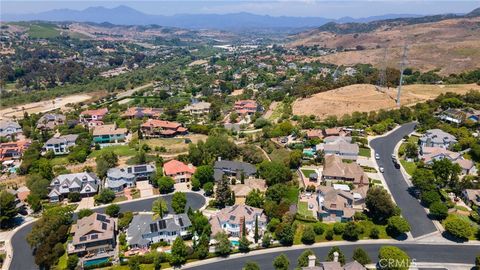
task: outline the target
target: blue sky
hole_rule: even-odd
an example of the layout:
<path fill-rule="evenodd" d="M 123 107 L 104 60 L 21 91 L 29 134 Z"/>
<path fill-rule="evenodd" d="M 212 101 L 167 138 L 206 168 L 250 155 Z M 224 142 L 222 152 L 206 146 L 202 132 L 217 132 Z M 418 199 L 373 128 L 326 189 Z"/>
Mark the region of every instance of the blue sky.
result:
<path fill-rule="evenodd" d="M 480 1 L 469 0 L 459 1 L 438 1 L 425 0 L 417 1 L 395 0 L 380 1 L 372 0 L 368 1 L 358 0 L 321 1 L 311 0 L 286 0 L 272 1 L 262 0 L 258 1 L 222 0 L 213 1 L 203 0 L 189 0 L 167 1 L 150 0 L 144 1 L 98 1 L 94 0 L 86 1 L 65 0 L 41 1 L 1 0 L 0 5 L 1 13 L 34 13 L 63 8 L 75 9 L 79 10 L 94 6 L 115 7 L 119 5 L 125 5 L 149 14 L 155 14 L 170 15 L 182 13 L 214 13 L 221 14 L 241 12 L 248 12 L 256 14 L 278 16 L 313 16 L 333 18 L 348 16 L 356 18 L 387 14 L 429 14 L 452 13 L 465 13 L 480 6 Z"/>

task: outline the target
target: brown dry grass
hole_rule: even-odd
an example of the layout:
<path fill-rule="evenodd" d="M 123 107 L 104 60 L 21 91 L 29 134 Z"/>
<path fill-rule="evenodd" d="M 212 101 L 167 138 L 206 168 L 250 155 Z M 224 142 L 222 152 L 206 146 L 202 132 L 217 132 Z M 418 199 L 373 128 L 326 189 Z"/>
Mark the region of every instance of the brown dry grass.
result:
<path fill-rule="evenodd" d="M 312 31 L 304 33 L 298 35 L 296 40 L 290 46 L 319 44 L 323 46 L 333 48 L 341 46 L 348 48 L 354 48 L 358 45 L 364 46 L 367 50 L 359 51 L 350 51 L 319 57 L 313 60 L 342 65 L 353 65 L 359 63 L 369 63 L 378 66 L 383 60 L 384 51 L 382 47 L 388 46 L 388 55 L 387 64 L 392 67 L 398 68 L 404 42 L 408 39 L 409 49 L 408 60 L 411 67 L 424 71 L 440 68 L 440 73 L 446 75 L 480 67 L 480 18 L 472 18 L 470 19 L 460 19 L 446 20 L 438 22 L 394 27 L 387 29 L 380 29 L 368 33 L 350 34 L 336 34 L 325 32 Z"/>
<path fill-rule="evenodd" d="M 153 148 L 157 147 L 165 147 L 167 151 L 166 154 L 175 154 L 182 153 L 188 151 L 188 144 L 185 143 L 185 139 L 191 139 L 192 143 L 196 143 L 201 140 L 205 141 L 208 136 L 200 134 L 190 134 L 179 138 L 180 137 L 174 138 L 159 138 L 144 140 L 140 143 L 145 143 L 149 145 L 149 146 Z"/>
<path fill-rule="evenodd" d="M 321 119 L 334 115 L 340 117 L 346 114 L 350 114 L 356 111 L 361 112 L 365 112 L 376 111 L 382 109 L 391 109 L 396 107 L 396 89 L 390 88 L 384 93 L 375 90 L 375 86 L 367 84 L 356 84 L 321 93 L 316 94 L 308 98 L 296 100 L 293 105 L 293 113 L 296 115 L 314 115 Z M 401 105 L 410 105 L 427 100 L 432 99 L 443 93 L 452 92 L 463 94 L 472 89 L 480 91 L 480 86 L 473 84 L 462 84 L 458 85 L 410 85 L 404 86 L 402 93 L 401 100 Z"/>

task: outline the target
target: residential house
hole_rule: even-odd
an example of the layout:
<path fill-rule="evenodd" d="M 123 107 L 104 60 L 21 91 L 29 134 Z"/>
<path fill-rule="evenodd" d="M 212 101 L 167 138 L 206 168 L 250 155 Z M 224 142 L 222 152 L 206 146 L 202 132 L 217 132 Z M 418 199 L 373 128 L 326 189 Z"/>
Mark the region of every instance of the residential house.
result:
<path fill-rule="evenodd" d="M 454 152 L 444 148 L 440 147 L 422 147 L 421 154 L 420 158 L 424 161 L 425 164 L 432 165 L 435 160 L 448 159 L 454 163 L 458 164 L 462 170 L 461 173 L 465 175 L 470 174 L 476 174 L 477 170 L 474 162 L 470 160 L 464 159 L 460 153 Z"/>
<path fill-rule="evenodd" d="M 26 211 L 25 202 L 20 199 L 18 194 L 18 190 L 10 189 L 5 189 L 5 191 L 13 195 L 15 199 L 14 200 L 16 210 L 21 214 L 24 215 L 28 214 Z"/>
<path fill-rule="evenodd" d="M 324 162 L 323 176 L 323 180 L 335 180 L 351 182 L 354 184 L 361 186 L 362 185 L 368 185 L 369 181 L 368 177 L 361 167 L 355 163 L 344 163 L 340 157 L 335 155 L 325 155 Z"/>
<path fill-rule="evenodd" d="M 97 256 L 108 257 L 113 254 L 114 249 L 116 245 L 116 223 L 114 219 L 110 218 L 103 214 L 93 213 L 91 215 L 78 220 L 76 224 L 73 224 L 71 229 L 72 239 L 67 245 L 67 254 L 77 254 L 75 255 L 82 257 L 88 254 L 89 256 Z"/>
<path fill-rule="evenodd" d="M 8 120 L 0 120 L 0 137 L 13 138 L 21 134 L 22 134 L 22 129 L 20 125 L 16 122 Z"/>
<path fill-rule="evenodd" d="M 106 108 L 102 108 L 100 109 L 90 110 L 86 110 L 80 113 L 80 122 L 84 123 L 85 124 L 89 127 L 97 126 L 103 124 L 103 120 L 104 116 L 108 113 L 108 109 Z"/>
<path fill-rule="evenodd" d="M 107 171 L 107 176 L 105 184 L 105 187 L 117 192 L 121 192 L 124 188 L 128 187 L 132 187 L 136 185 L 136 181 L 149 180 L 152 175 L 155 171 L 155 166 L 148 164 L 143 164 L 139 165 L 135 165 L 122 168 L 112 168 Z"/>
<path fill-rule="evenodd" d="M 235 112 L 239 114 L 240 115 L 252 115 L 261 110 L 259 105 L 258 105 L 256 101 L 252 100 L 240 100 L 235 102 L 234 107 Z"/>
<path fill-rule="evenodd" d="M 214 177 L 217 182 L 222 179 L 224 175 L 231 178 L 236 178 L 238 181 L 242 177 L 242 173 L 245 179 L 246 178 L 252 177 L 256 175 L 257 171 L 255 166 L 249 163 L 237 161 L 223 160 L 217 160 L 214 165 Z"/>
<path fill-rule="evenodd" d="M 466 118 L 466 115 L 462 110 L 454 108 L 449 108 L 449 109 L 442 111 L 438 116 L 438 118 L 444 121 L 451 123 L 459 124 L 463 122 Z"/>
<path fill-rule="evenodd" d="M 198 102 L 196 103 L 192 103 L 191 105 L 187 105 L 186 107 L 181 110 L 185 112 L 186 112 L 193 116 L 205 115 L 209 113 L 210 112 L 211 104 L 212 103 L 206 102 Z"/>
<path fill-rule="evenodd" d="M 340 127 L 335 127 L 333 128 L 329 128 L 321 130 L 317 129 L 315 129 L 307 130 L 307 138 L 310 139 L 324 139 L 324 138 L 333 136 L 338 137 L 342 137 L 349 136 L 351 132 L 344 128 Z"/>
<path fill-rule="evenodd" d="M 266 181 L 262 179 L 248 178 L 244 180 L 244 184 L 239 183 L 241 184 L 230 185 L 230 189 L 234 192 L 235 196 L 235 204 L 244 204 L 247 196 L 251 191 L 256 190 L 261 191 L 259 192 L 265 193 L 267 189 Z"/>
<path fill-rule="evenodd" d="M 425 147 L 436 147 L 449 148 L 454 145 L 457 141 L 456 137 L 450 134 L 439 129 L 430 129 L 432 130 L 427 130 L 425 134 L 420 138 L 420 144 L 422 148 Z"/>
<path fill-rule="evenodd" d="M 69 193 L 74 192 L 80 193 L 81 197 L 87 197 L 95 195 L 98 191 L 98 187 L 101 181 L 94 173 L 90 172 L 84 172 L 80 173 L 76 173 L 66 174 L 59 175 L 52 180 L 50 186 L 50 192 L 48 196 L 51 202 L 57 202 L 67 197 Z"/>
<path fill-rule="evenodd" d="M 186 182 L 190 182 L 192 176 L 195 172 L 196 171 L 196 167 L 191 164 L 184 164 L 184 163 L 177 160 L 170 160 L 163 165 L 163 171 L 165 176 L 167 176 L 172 177 L 175 181 L 177 183 Z"/>
<path fill-rule="evenodd" d="M 341 188 L 343 187 L 318 186 L 318 194 L 317 198 L 318 206 L 318 212 L 317 214 L 318 218 L 326 222 L 348 221 L 352 219 L 354 214 L 358 211 L 363 211 L 366 194 L 368 190 L 368 184 L 350 191 L 347 185 L 347 189 Z"/>
<path fill-rule="evenodd" d="M 65 124 L 66 120 L 66 116 L 61 114 L 55 114 L 47 113 L 42 116 L 37 122 L 37 124 L 36 128 L 40 130 L 54 130 L 57 126 Z"/>
<path fill-rule="evenodd" d="M 480 122 L 480 110 L 467 109 L 466 114 L 466 119 L 475 123 L 476 123 Z"/>
<path fill-rule="evenodd" d="M 480 189 L 466 189 L 462 191 L 462 196 L 467 205 L 473 206 L 477 206 L 479 214 L 480 214 Z"/>
<path fill-rule="evenodd" d="M 351 137 L 334 136 L 324 137 L 324 143 L 320 144 L 316 147 L 317 151 L 323 151 L 325 155 L 335 155 L 343 159 L 353 160 L 357 160 L 359 151 L 359 147 L 356 143 L 351 143 Z"/>
<path fill-rule="evenodd" d="M 209 222 L 211 226 L 212 236 L 222 231 L 228 234 L 229 236 L 238 237 L 242 235 L 242 231 L 243 223 L 245 223 L 246 235 L 253 237 L 254 233 L 256 220 L 258 219 L 258 231 L 261 236 L 266 229 L 267 219 L 263 209 L 253 207 L 241 204 L 243 205 L 239 205 L 229 206 L 224 208 L 209 218 Z"/>
<path fill-rule="evenodd" d="M 127 118 L 131 119 L 138 118 L 136 119 L 149 118 L 159 118 L 162 113 L 163 113 L 163 109 L 159 108 L 153 108 L 133 107 L 129 107 L 122 115 L 123 118 Z"/>
<path fill-rule="evenodd" d="M 25 150 L 30 146 L 31 142 L 31 141 L 27 140 L 23 140 L 21 141 L 1 143 L 0 144 L 0 160 L 1 162 L 9 160 L 20 160 Z"/>
<path fill-rule="evenodd" d="M 43 149 L 45 152 L 49 151 L 53 151 L 55 155 L 62 155 L 67 154 L 70 152 L 70 148 L 75 146 L 76 144 L 76 140 L 78 139 L 78 135 L 76 134 L 67 134 L 69 135 L 64 135 L 57 137 L 50 138 L 45 144 L 44 143 Z"/>
<path fill-rule="evenodd" d="M 342 266 L 340 262 L 339 261 L 339 255 L 338 251 L 333 253 L 334 256 L 333 261 L 325 262 L 317 262 L 317 257 L 313 254 L 308 256 L 308 265 L 305 267 L 301 267 L 301 270 L 364 270 L 368 269 L 366 268 L 361 264 L 355 260 L 351 262 L 349 262 Z"/>
<path fill-rule="evenodd" d="M 187 129 L 180 124 L 180 123 L 154 119 L 150 119 L 143 123 L 140 128 L 143 136 L 148 137 L 173 137 L 179 135 L 183 135 L 187 133 Z"/>
<path fill-rule="evenodd" d="M 190 235 L 189 228 L 192 225 L 187 214 L 167 215 L 162 218 L 158 217 L 155 218 L 152 213 L 140 213 L 134 216 L 126 232 L 127 240 L 128 245 L 132 248 L 148 248 L 151 244 L 161 242 L 166 242 L 170 244 L 178 237 L 186 237 Z"/>
<path fill-rule="evenodd" d="M 128 132 L 129 131 L 125 128 L 118 128 L 116 124 L 111 124 L 107 125 L 103 125 L 94 127 L 93 132 L 93 141 L 94 143 L 103 144 L 118 143 L 123 142 L 126 140 L 126 136 Z"/>

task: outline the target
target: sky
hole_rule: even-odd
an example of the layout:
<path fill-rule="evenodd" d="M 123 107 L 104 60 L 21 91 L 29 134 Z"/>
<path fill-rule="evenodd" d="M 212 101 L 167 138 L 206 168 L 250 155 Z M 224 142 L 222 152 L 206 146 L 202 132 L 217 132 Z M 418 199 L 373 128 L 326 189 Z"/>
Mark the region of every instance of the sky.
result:
<path fill-rule="evenodd" d="M 419 0 L 415 1 L 399 0 L 339 0 L 335 1 L 299 0 L 259 0 L 255 1 L 231 0 L 179 0 L 175 1 L 159 0 L 134 1 L 128 0 L 107 1 L 93 0 L 86 1 L 66 0 L 42 1 L 0 0 L 0 20 L 2 14 L 38 13 L 54 9 L 61 9 L 66 8 L 80 10 L 94 6 L 102 6 L 111 8 L 121 5 L 128 6 L 148 14 L 159 14 L 164 15 L 210 13 L 223 14 L 242 12 L 246 12 L 263 15 L 280 16 L 289 16 L 338 18 L 347 16 L 357 18 L 389 14 L 415 14 L 422 15 L 452 13 L 466 13 L 480 6 L 480 0 L 462 0 L 458 1 L 444 0 Z"/>

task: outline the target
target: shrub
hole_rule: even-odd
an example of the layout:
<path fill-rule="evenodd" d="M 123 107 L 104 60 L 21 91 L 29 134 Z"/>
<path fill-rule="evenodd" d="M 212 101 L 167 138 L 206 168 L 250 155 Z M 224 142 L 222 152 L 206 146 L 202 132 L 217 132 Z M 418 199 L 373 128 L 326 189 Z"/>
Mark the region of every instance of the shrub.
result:
<path fill-rule="evenodd" d="M 331 241 L 329 240 L 333 240 L 334 234 L 333 230 L 329 229 L 330 230 L 327 230 L 326 234 L 325 239 Z"/>
<path fill-rule="evenodd" d="M 81 199 L 80 193 L 76 192 L 72 192 L 68 194 L 68 200 L 71 202 L 79 202 Z"/>
<path fill-rule="evenodd" d="M 438 220 L 442 220 L 446 218 L 448 215 L 448 206 L 443 203 L 439 201 L 436 201 L 431 204 L 429 208 L 430 211 L 430 215 L 434 218 Z"/>
<path fill-rule="evenodd" d="M 308 225 L 304 227 L 304 229 L 301 240 L 303 244 L 313 244 L 315 241 L 315 233 L 313 227 L 309 225 Z"/>
<path fill-rule="evenodd" d="M 441 200 L 441 198 L 437 190 L 430 190 L 428 191 L 422 192 L 421 196 L 421 200 L 424 205 L 428 207 L 433 203 Z"/>
<path fill-rule="evenodd" d="M 345 225 L 344 223 L 340 223 L 338 222 L 334 224 L 333 229 L 334 233 L 337 235 L 342 235 L 345 229 Z"/>
<path fill-rule="evenodd" d="M 391 270 L 405 270 L 409 269 L 411 261 L 409 256 L 402 250 L 396 247 L 392 246 L 384 246 L 380 248 L 378 257 L 379 259 L 379 263 L 380 269 Z"/>
<path fill-rule="evenodd" d="M 360 234 L 360 230 L 357 224 L 356 223 L 351 221 L 352 222 L 348 222 L 347 225 L 346 225 L 343 233 L 342 236 L 345 240 L 354 241 L 358 240 L 359 234 Z"/>
<path fill-rule="evenodd" d="M 320 222 L 315 222 L 317 223 L 313 224 L 313 227 L 315 234 L 320 235 L 322 235 L 324 232 L 325 231 L 324 224 Z"/>
<path fill-rule="evenodd" d="M 352 259 L 357 261 L 358 262 L 363 265 L 366 265 L 371 263 L 371 260 L 368 254 L 364 249 L 360 248 L 356 248 L 353 253 Z"/>
<path fill-rule="evenodd" d="M 378 228 L 374 227 L 375 228 L 372 228 L 370 232 L 369 237 L 373 239 L 378 239 L 380 234 L 380 230 L 379 232 Z"/>
<path fill-rule="evenodd" d="M 444 223 L 445 227 L 445 229 L 448 233 L 457 238 L 460 239 L 466 240 L 472 235 L 473 231 L 469 223 L 469 222 L 452 215 L 452 216 L 447 217 Z"/>
<path fill-rule="evenodd" d="M 411 230 L 409 224 L 406 219 L 403 218 L 399 216 L 394 216 L 388 219 L 387 230 L 391 236 L 395 237 L 403 234 Z"/>

